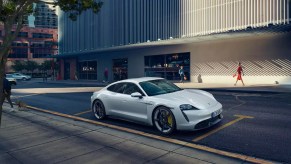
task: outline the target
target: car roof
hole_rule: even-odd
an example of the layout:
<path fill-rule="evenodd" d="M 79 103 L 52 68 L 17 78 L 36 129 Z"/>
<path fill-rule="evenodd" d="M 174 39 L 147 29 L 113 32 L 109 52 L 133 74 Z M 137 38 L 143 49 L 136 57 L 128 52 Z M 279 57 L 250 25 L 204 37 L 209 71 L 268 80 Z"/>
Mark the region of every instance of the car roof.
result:
<path fill-rule="evenodd" d="M 164 78 L 156 77 L 142 77 L 140 78 L 134 78 L 123 80 L 117 82 L 115 83 L 124 82 L 133 82 L 137 83 L 146 81 L 155 80 L 159 80 Z"/>

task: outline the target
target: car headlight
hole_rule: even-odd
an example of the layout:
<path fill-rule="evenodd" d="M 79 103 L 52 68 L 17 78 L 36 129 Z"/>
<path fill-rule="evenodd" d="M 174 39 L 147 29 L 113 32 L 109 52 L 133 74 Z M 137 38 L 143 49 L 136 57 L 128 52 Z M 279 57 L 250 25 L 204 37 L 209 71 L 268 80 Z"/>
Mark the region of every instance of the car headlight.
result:
<path fill-rule="evenodd" d="M 179 106 L 182 111 L 189 110 L 199 110 L 199 109 L 189 104 L 183 104 Z"/>

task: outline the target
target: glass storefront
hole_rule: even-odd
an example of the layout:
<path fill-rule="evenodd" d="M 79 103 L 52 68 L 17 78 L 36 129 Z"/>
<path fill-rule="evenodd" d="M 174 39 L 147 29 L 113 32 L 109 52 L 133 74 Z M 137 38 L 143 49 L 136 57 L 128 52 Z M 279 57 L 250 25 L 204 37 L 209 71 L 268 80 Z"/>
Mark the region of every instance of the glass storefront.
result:
<path fill-rule="evenodd" d="M 128 59 L 126 58 L 122 59 L 113 59 L 113 80 L 116 81 L 126 79 L 128 78 Z"/>
<path fill-rule="evenodd" d="M 79 77 L 77 78 L 81 79 L 96 80 L 97 80 L 97 61 L 81 61 L 83 62 L 79 62 L 78 65 L 79 66 L 78 69 L 78 75 Z"/>
<path fill-rule="evenodd" d="M 190 53 L 176 53 L 174 54 L 157 55 L 151 56 L 145 56 L 145 76 L 150 77 L 160 77 L 164 78 L 168 80 L 172 80 L 176 81 L 181 79 L 178 72 L 180 68 L 182 65 L 188 82 L 190 79 Z"/>

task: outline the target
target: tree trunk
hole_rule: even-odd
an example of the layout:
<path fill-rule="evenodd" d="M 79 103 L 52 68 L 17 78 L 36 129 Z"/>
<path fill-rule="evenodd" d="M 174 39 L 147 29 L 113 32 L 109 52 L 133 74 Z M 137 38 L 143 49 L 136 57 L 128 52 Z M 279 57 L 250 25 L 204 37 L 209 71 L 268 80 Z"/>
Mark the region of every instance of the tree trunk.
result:
<path fill-rule="evenodd" d="M 0 99 L 1 97 L 0 102 L 0 126 L 1 128 L 2 116 L 2 107 L 4 102 L 3 95 L 4 97 L 3 90 L 3 80 L 5 68 L 5 63 L 3 59 L 0 61 L 1 66 L 0 64 Z"/>

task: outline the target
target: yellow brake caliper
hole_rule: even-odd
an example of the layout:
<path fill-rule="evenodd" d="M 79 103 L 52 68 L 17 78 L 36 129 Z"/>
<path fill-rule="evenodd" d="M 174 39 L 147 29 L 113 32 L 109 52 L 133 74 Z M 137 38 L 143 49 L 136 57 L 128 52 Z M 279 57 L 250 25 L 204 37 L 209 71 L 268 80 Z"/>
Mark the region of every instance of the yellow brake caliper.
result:
<path fill-rule="evenodd" d="M 167 117 L 167 118 L 168 123 L 171 127 L 173 123 L 173 119 L 171 115 L 169 114 Z"/>

